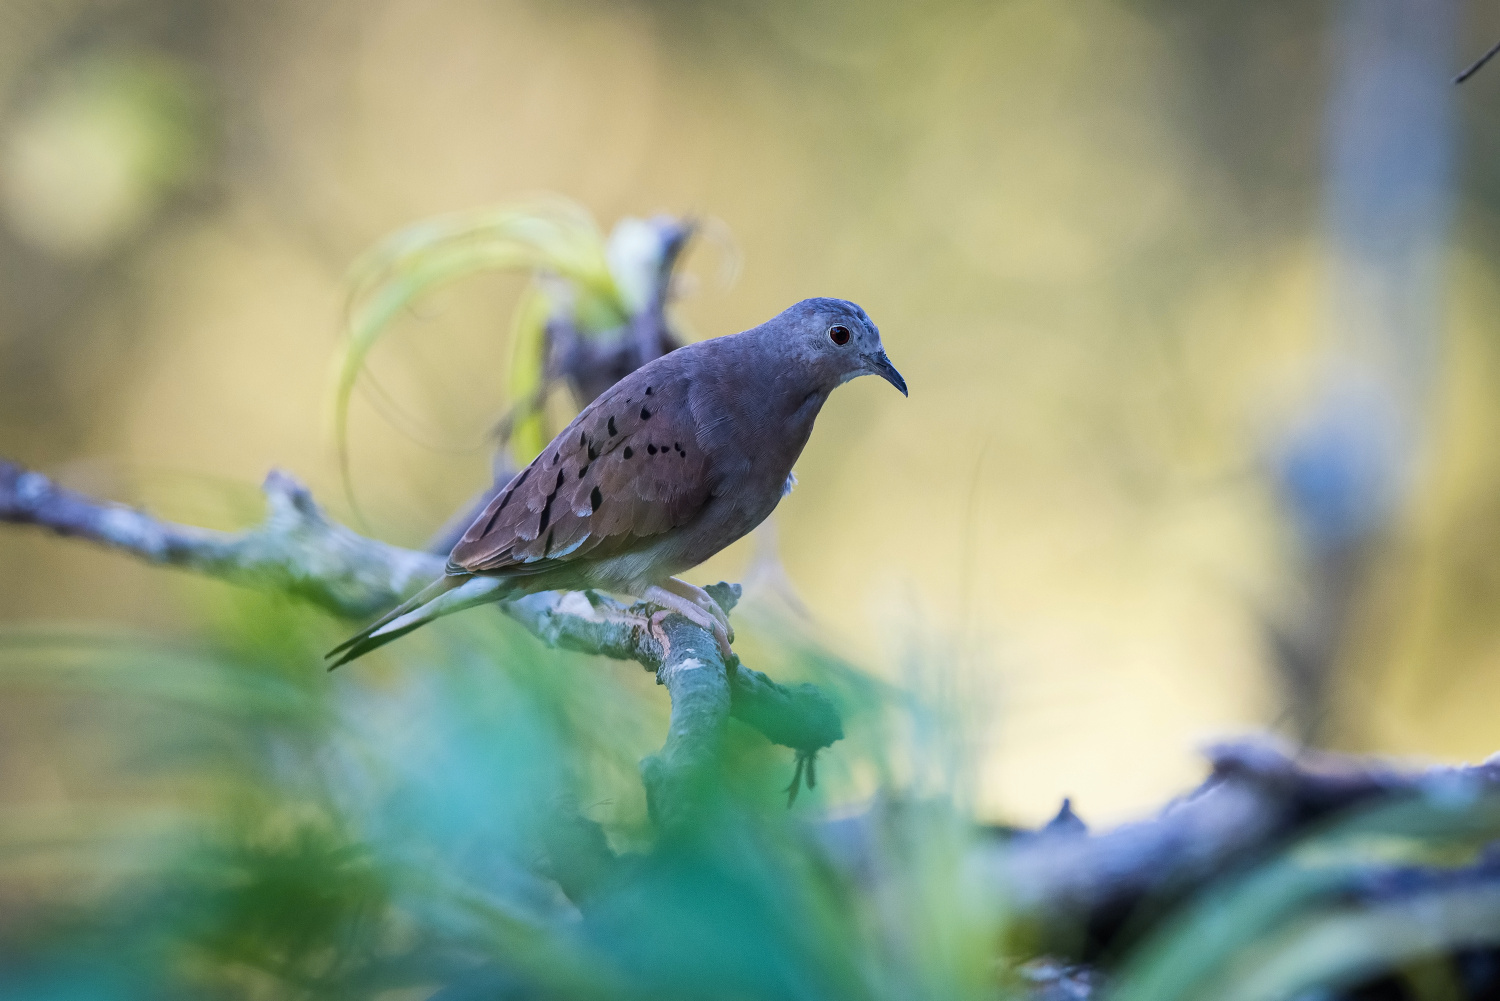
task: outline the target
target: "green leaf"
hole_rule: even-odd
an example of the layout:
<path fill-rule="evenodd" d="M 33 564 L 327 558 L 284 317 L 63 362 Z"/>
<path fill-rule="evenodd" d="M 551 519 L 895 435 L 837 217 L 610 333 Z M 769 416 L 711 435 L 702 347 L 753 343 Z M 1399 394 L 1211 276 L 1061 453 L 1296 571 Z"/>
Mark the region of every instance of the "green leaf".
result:
<path fill-rule="evenodd" d="M 346 488 L 349 484 L 347 437 L 348 409 L 352 393 L 368 355 L 398 314 L 445 286 L 482 272 L 527 271 L 564 280 L 575 315 L 587 317 L 586 332 L 623 324 L 627 313 L 606 261 L 604 239 L 593 219 L 580 205 L 558 197 L 521 204 L 456 213 L 414 224 L 385 238 L 352 266 L 345 322 L 347 341 L 338 362 L 332 396 L 332 431 Z M 549 314 L 564 305 L 536 288 L 519 305 L 514 328 L 518 337 L 510 381 L 513 391 L 531 389 L 528 397 L 516 396 L 515 405 L 532 408 L 546 360 L 542 337 Z M 526 449 L 535 441 L 539 419 L 525 428 Z"/>

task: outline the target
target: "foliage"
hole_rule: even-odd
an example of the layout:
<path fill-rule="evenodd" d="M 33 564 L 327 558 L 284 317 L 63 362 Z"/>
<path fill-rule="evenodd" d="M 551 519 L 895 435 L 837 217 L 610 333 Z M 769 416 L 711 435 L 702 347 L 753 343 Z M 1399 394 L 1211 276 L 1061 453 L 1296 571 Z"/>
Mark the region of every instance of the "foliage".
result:
<path fill-rule="evenodd" d="M 841 699 L 852 737 L 827 756 L 822 783 L 789 812 L 781 793 L 789 761 L 744 727 L 732 731 L 719 790 L 699 804 L 700 824 L 665 838 L 648 826 L 634 762 L 659 742 L 664 708 L 650 678 L 618 665 L 542 650 L 502 616 L 464 616 L 339 675 L 312 669 L 333 631 L 319 614 L 278 599 L 236 593 L 208 616 L 198 642 L 183 645 L 76 628 L 12 630 L 0 648 L 0 680 L 9 706 L 28 706 L 58 732 L 56 768 L 70 795 L 0 816 L 0 897 L 31 902 L 0 924 L 8 998 L 506 998 L 981 998 L 1025 993 L 1026 914 L 1011 913 L 973 866 L 987 835 L 906 749 L 939 740 L 943 727 L 907 694 L 871 682 L 763 606 L 741 628 L 780 674 L 810 678 Z M 1325 997 L 1392 972 L 1420 998 L 1466 998 L 1452 956 L 1500 945 L 1500 873 L 1482 848 L 1500 837 L 1500 801 L 1479 786 L 1449 784 L 1339 820 L 1240 875 L 1230 874 L 1165 914 L 1143 913 L 1098 964 L 1111 973 L 1104 995 L 1116 1001 Z"/>
<path fill-rule="evenodd" d="M 275 599 L 237 595 L 192 647 L 73 629 L 31 629 L 8 636 L 0 660 L 7 703 L 35 702 L 61 730 L 58 766 L 79 794 L 39 812 L 0 820 L 0 894 L 31 892 L 41 901 L 0 930 L 20 997 L 97 996 L 362 997 L 400 988 L 460 997 L 668 997 L 897 997 L 982 995 L 990 976 L 984 907 L 955 910 L 967 823 L 939 802 L 891 812 L 867 861 L 886 877 L 873 887 L 833 851 L 807 813 L 850 794 L 850 781 L 838 767 L 790 812 L 782 796 L 789 760 L 747 729 L 733 731 L 719 795 L 702 804 L 702 823 L 661 843 L 647 827 L 635 761 L 660 740 L 664 706 L 649 679 L 612 664 L 545 651 L 499 616 L 468 616 L 354 671 L 328 675 L 314 668 L 331 632 L 316 614 Z M 590 831 L 607 836 L 608 853 L 589 846 Z"/>
<path fill-rule="evenodd" d="M 640 221 L 624 219 L 607 241 L 589 213 L 576 203 L 554 196 L 518 204 L 456 213 L 423 221 L 393 233 L 365 254 L 352 266 L 346 316 L 347 342 L 338 366 L 333 396 L 333 429 L 347 478 L 348 409 L 351 397 L 369 353 L 399 314 L 450 283 L 483 272 L 522 272 L 532 277 L 532 284 L 520 299 L 513 315 L 508 389 L 513 410 L 510 436 L 516 462 L 528 462 L 551 438 L 541 410 L 547 379 L 547 323 L 563 316 L 580 335 L 591 338 L 618 336 L 631 316 L 643 309 L 643 268 L 650 266 L 650 252 L 640 250 Z"/>

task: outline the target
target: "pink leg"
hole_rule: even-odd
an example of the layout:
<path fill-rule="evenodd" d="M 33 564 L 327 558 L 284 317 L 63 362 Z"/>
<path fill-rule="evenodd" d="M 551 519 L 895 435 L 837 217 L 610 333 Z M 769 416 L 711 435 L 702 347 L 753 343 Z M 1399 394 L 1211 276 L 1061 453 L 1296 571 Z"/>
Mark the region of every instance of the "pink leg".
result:
<path fill-rule="evenodd" d="M 721 623 L 730 640 L 734 639 L 734 632 L 727 614 L 713 597 L 704 589 L 675 577 L 671 577 L 662 583 L 662 588 L 689 600 L 710 614 Z"/>
<path fill-rule="evenodd" d="M 727 659 L 733 656 L 729 634 L 726 626 L 705 609 L 701 607 L 690 599 L 660 586 L 652 586 L 641 596 L 644 600 L 653 603 L 678 614 L 711 633 L 717 642 L 722 655 Z"/>

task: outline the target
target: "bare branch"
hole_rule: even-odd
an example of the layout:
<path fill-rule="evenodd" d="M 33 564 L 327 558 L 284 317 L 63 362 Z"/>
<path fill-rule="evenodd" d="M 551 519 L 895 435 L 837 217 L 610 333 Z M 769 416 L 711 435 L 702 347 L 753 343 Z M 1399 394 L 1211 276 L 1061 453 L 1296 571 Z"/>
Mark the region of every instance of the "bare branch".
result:
<path fill-rule="evenodd" d="M 363 618 L 393 606 L 443 572 L 444 561 L 438 556 L 402 549 L 361 536 L 327 518 L 304 486 L 282 471 L 270 472 L 263 487 L 268 507 L 264 523 L 245 532 L 229 533 L 163 522 L 133 507 L 97 500 L 58 486 L 41 474 L 0 459 L 0 521 L 36 525 L 62 535 L 86 539 L 158 564 L 183 568 L 258 589 L 288 592 L 344 617 Z"/>
<path fill-rule="evenodd" d="M 1500 42 L 1497 42 L 1473 63 L 1454 78 L 1454 84 L 1462 84 L 1476 73 L 1496 55 L 1500 53 Z"/>
<path fill-rule="evenodd" d="M 982 850 L 975 860 L 987 879 L 1015 907 L 1066 937 L 1080 927 L 1115 928 L 1146 902 L 1156 908 L 1183 897 L 1216 878 L 1266 856 L 1340 811 L 1380 800 L 1411 796 L 1436 788 L 1500 788 L 1500 756 L 1478 766 L 1442 767 L 1406 773 L 1367 759 L 1314 752 L 1295 754 L 1266 737 L 1219 744 L 1206 750 L 1213 771 L 1197 789 L 1172 802 L 1152 818 L 1092 835 L 1075 818 Z"/>

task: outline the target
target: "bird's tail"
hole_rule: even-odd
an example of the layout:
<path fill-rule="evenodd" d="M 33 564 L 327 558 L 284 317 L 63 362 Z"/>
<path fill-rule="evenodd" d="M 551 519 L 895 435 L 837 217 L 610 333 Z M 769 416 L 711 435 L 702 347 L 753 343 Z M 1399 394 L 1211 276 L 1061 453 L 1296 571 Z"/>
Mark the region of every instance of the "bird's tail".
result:
<path fill-rule="evenodd" d="M 502 578 L 465 575 L 445 575 L 359 633 L 329 652 L 325 657 L 336 658 L 329 666 L 330 671 L 371 651 L 437 618 L 503 597 L 506 583 Z"/>

